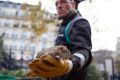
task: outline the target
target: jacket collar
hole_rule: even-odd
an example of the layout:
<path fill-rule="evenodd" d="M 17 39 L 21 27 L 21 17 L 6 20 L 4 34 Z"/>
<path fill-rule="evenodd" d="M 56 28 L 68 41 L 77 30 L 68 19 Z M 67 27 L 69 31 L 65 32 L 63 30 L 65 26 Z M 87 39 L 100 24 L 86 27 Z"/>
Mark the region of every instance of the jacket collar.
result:
<path fill-rule="evenodd" d="M 65 25 L 73 19 L 76 15 L 80 15 L 81 14 L 77 11 L 73 11 L 69 13 L 63 20 L 61 24 L 61 25 Z"/>

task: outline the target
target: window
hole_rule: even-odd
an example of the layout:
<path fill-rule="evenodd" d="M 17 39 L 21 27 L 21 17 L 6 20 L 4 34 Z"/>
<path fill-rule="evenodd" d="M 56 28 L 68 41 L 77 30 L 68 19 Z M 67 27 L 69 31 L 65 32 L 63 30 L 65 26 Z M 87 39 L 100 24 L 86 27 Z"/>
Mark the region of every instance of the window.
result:
<path fill-rule="evenodd" d="M 18 16 L 18 11 L 16 11 L 15 16 Z"/>
<path fill-rule="evenodd" d="M 22 37 L 22 39 L 27 39 L 27 35 L 23 34 Z"/>
<path fill-rule="evenodd" d="M 13 33 L 12 36 L 13 39 L 17 39 L 17 33 Z"/>
<path fill-rule="evenodd" d="M 5 28 L 6 27 L 9 27 L 11 25 L 8 23 L 4 23 Z"/>
<path fill-rule="evenodd" d="M 21 43 L 19 47 L 19 48 L 21 51 L 25 50 L 25 46 L 24 43 Z"/>
<path fill-rule="evenodd" d="M 25 40 L 26 39 L 28 38 L 28 34 L 29 33 L 25 32 L 23 33 L 21 38 Z"/>
<path fill-rule="evenodd" d="M 17 8 L 19 6 L 16 4 L 11 5 L 15 8 Z"/>
<path fill-rule="evenodd" d="M 14 44 L 12 44 L 11 47 L 12 49 L 16 49 L 17 46 Z"/>
<path fill-rule="evenodd" d="M 25 23 L 24 25 L 23 23 L 22 28 L 28 28 L 28 27 Z"/>
<path fill-rule="evenodd" d="M 9 33 L 5 33 L 4 36 L 5 38 L 9 38 Z"/>
<path fill-rule="evenodd" d="M 28 49 L 30 51 L 34 51 L 35 49 L 35 47 L 33 46 L 29 46 Z"/>
<path fill-rule="evenodd" d="M 9 4 L 7 2 L 3 4 L 3 6 L 8 7 L 9 7 Z"/>
<path fill-rule="evenodd" d="M 35 47 L 34 43 L 32 43 L 28 46 L 28 50 L 31 51 L 35 51 Z"/>
<path fill-rule="evenodd" d="M 0 13 L 2 11 L 1 7 L 0 9 Z"/>
<path fill-rule="evenodd" d="M 14 28 L 18 28 L 19 27 L 19 23 L 17 23 L 13 25 Z"/>
<path fill-rule="evenodd" d="M 4 46 L 4 49 L 9 49 L 9 46 L 6 44 L 4 44 L 3 48 Z"/>

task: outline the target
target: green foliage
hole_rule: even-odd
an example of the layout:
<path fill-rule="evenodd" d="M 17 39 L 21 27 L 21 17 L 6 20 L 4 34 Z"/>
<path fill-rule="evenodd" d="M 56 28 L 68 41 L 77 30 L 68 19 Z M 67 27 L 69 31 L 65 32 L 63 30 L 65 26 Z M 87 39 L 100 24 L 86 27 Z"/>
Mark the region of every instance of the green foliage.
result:
<path fill-rule="evenodd" d="M 30 14 L 28 17 L 32 23 L 32 30 L 33 30 L 35 34 L 40 36 L 42 34 L 47 31 L 46 25 L 49 23 L 54 22 L 54 21 L 51 16 L 51 14 L 43 9 L 41 9 L 42 4 L 40 1 L 39 4 L 35 5 L 28 5 L 24 3 L 22 5 L 22 10 L 27 10 L 27 6 L 28 8 L 29 6 Z M 50 16 L 50 20 L 49 18 Z"/>
<path fill-rule="evenodd" d="M 101 71 L 97 70 L 96 66 L 93 64 L 92 64 L 88 67 L 87 80 L 108 80 L 108 73 L 105 71 Z"/>
<path fill-rule="evenodd" d="M 0 70 L 0 74 L 1 74 L 9 76 L 13 76 L 21 78 L 25 78 L 26 76 L 26 72 L 22 70 Z"/>
<path fill-rule="evenodd" d="M 7 76 L 17 77 L 15 78 L 20 79 L 22 80 L 23 78 L 24 80 L 28 78 L 26 74 L 27 74 L 27 71 L 21 70 L 0 70 L 0 74 Z M 47 80 L 45 78 L 41 78 L 40 80 Z M 32 78 L 31 80 L 33 80 Z"/>
<path fill-rule="evenodd" d="M 101 76 L 105 79 L 103 80 L 108 80 L 108 73 L 105 71 L 100 72 Z"/>
<path fill-rule="evenodd" d="M 88 67 L 87 80 L 101 80 L 101 77 L 99 72 L 96 68 L 95 65 L 92 64 Z"/>
<path fill-rule="evenodd" d="M 0 59 L 1 61 L 6 54 L 5 50 L 3 48 L 3 40 L 1 35 L 0 38 Z"/>
<path fill-rule="evenodd" d="M 119 65 L 120 61 L 120 55 L 117 55 L 115 58 L 115 67 L 116 71 L 120 71 L 120 63 Z"/>

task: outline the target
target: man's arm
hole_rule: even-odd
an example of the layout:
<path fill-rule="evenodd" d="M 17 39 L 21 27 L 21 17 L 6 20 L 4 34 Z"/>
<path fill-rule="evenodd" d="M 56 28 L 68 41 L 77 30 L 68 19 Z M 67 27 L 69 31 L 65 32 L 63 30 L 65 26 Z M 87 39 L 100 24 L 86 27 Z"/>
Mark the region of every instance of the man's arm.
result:
<path fill-rule="evenodd" d="M 91 48 L 92 50 L 91 35 L 91 29 L 88 21 L 84 19 L 79 19 L 81 20 L 76 21 L 73 26 L 70 32 L 71 44 L 70 48 L 72 53 L 73 53 L 73 59 L 72 57 L 73 66 L 73 70 L 77 70 L 78 69 L 87 67 L 90 63 L 92 59 Z"/>

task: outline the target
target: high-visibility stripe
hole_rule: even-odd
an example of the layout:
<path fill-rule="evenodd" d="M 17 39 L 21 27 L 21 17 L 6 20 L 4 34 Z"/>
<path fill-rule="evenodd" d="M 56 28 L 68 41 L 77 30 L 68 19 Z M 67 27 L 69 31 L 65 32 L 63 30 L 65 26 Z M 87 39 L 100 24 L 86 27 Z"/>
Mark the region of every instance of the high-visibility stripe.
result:
<path fill-rule="evenodd" d="M 85 58 L 82 54 L 78 53 L 76 53 L 72 54 L 80 58 L 81 62 L 80 60 L 81 68 L 85 63 Z"/>

